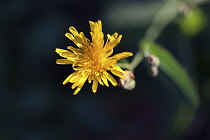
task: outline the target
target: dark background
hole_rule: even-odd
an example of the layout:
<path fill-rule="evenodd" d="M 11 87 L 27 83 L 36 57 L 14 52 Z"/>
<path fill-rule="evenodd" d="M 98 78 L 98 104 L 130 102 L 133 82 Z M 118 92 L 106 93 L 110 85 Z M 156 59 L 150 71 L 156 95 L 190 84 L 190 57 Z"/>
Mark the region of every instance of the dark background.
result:
<path fill-rule="evenodd" d="M 190 111 L 177 114 L 178 110 L 187 103 L 180 91 L 164 73 L 160 71 L 157 78 L 152 78 L 148 76 L 143 63 L 140 64 L 135 71 L 137 87 L 132 91 L 127 91 L 119 87 L 107 87 L 99 86 L 98 90 L 96 94 L 92 93 L 90 84 L 86 84 L 76 97 L 72 95 L 73 91 L 69 83 L 63 87 L 62 82 L 67 76 L 73 72 L 71 65 L 55 65 L 56 59 L 61 58 L 55 52 L 55 48 L 60 48 L 65 49 L 70 45 L 75 46 L 71 41 L 64 36 L 69 26 L 73 26 L 79 31 L 83 31 L 89 38 L 89 20 L 93 21 L 102 20 L 104 34 L 111 34 L 117 32 L 123 35 L 122 41 L 117 46 L 114 53 L 125 51 L 130 51 L 135 54 L 138 50 L 138 45 L 139 41 L 144 35 L 156 10 L 162 5 L 162 1 L 126 0 L 63 0 L 59 1 L 53 0 L 0 0 L 0 7 L 0 113 L 0 140 L 171 140 L 175 139 L 196 140 L 210 140 L 210 122 L 209 118 L 210 110 L 210 65 L 210 26 L 209 22 L 201 32 L 193 37 L 189 37 L 183 34 L 179 29 L 175 21 L 166 27 L 157 41 L 172 52 L 189 73 L 199 92 L 201 103 L 200 107 L 195 111 L 195 117 L 191 123 L 185 127 L 181 125 L 191 118 L 193 118 Z M 210 4 L 207 3 L 200 6 L 208 19 L 210 18 Z M 147 8 L 150 5 L 155 5 L 152 9 Z M 177 125 L 175 120 L 180 121 Z"/>

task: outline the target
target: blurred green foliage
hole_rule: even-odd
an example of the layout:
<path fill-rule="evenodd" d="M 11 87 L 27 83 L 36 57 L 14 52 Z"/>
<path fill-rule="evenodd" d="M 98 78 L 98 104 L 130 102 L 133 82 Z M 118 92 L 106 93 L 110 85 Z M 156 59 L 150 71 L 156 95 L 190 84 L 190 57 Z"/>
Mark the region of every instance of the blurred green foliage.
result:
<path fill-rule="evenodd" d="M 191 37 L 196 35 L 204 29 L 204 27 L 207 23 L 207 19 L 205 15 L 199 8 L 195 8 L 189 9 L 186 8 L 186 9 L 183 14 L 184 14 L 178 21 L 180 29 L 183 33 Z"/>
<path fill-rule="evenodd" d="M 160 69 L 171 78 L 171 79 L 179 88 L 188 100 L 190 104 L 194 108 L 198 108 L 199 104 L 199 99 L 197 90 L 186 70 L 181 65 L 173 55 L 167 50 L 159 45 L 159 44 L 151 42 L 146 40 L 142 40 L 140 46 L 140 50 L 144 52 L 145 51 L 149 51 L 149 53 L 157 56 L 160 60 Z"/>

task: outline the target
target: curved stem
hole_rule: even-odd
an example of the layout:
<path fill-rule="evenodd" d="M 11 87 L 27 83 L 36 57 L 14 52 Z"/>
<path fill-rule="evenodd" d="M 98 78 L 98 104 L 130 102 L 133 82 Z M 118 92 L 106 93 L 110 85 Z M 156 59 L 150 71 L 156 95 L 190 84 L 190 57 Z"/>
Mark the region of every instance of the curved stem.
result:
<path fill-rule="evenodd" d="M 153 19 L 153 20 L 150 26 L 146 32 L 145 36 L 145 40 L 146 39 L 150 41 L 155 41 L 158 37 L 164 28 L 165 27 L 178 15 L 179 11 L 179 7 L 181 3 L 182 2 L 180 2 L 176 0 L 168 0 L 163 6 Z"/>
<path fill-rule="evenodd" d="M 138 51 L 138 52 L 134 57 L 130 65 L 130 68 L 128 70 L 132 72 L 134 71 L 134 70 L 139 64 L 142 60 L 143 58 L 143 54 L 142 53 Z"/>
<path fill-rule="evenodd" d="M 181 3 L 180 1 L 176 0 L 168 0 L 163 6 L 160 10 L 155 16 L 151 24 L 147 30 L 145 34 L 145 39 L 153 42 L 157 39 L 160 34 L 165 27 L 179 14 L 179 7 Z M 133 72 L 134 70 L 139 64 L 142 60 L 144 55 L 144 57 L 150 56 L 149 55 L 149 46 L 145 46 L 145 49 L 143 53 L 142 54 L 139 50 L 137 53 L 134 57 L 131 63 L 129 70 Z"/>

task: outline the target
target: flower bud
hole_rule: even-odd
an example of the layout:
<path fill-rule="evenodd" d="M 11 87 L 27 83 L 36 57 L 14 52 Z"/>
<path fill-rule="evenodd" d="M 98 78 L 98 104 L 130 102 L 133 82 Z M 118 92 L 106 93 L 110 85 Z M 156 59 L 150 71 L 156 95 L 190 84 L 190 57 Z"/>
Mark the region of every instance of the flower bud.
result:
<path fill-rule="evenodd" d="M 154 77 L 156 77 L 158 74 L 158 67 L 160 63 L 160 61 L 158 57 L 154 55 L 148 55 L 150 56 L 146 57 L 146 68 L 148 71 L 148 75 Z"/>
<path fill-rule="evenodd" d="M 154 55 L 148 55 L 150 56 L 146 57 L 146 62 L 149 67 L 158 67 L 160 63 L 160 61 L 158 57 Z"/>
<path fill-rule="evenodd" d="M 147 73 L 148 73 L 148 75 L 152 77 L 156 77 L 158 74 L 158 67 L 153 67 L 149 69 Z"/>
<path fill-rule="evenodd" d="M 120 84 L 118 84 L 124 88 L 124 89 L 129 90 L 133 90 L 135 87 L 136 83 L 134 79 L 135 79 L 135 77 L 133 73 L 131 71 L 125 70 L 126 74 L 124 74 L 124 77 L 126 78 L 120 78 L 120 82 L 119 80 Z"/>

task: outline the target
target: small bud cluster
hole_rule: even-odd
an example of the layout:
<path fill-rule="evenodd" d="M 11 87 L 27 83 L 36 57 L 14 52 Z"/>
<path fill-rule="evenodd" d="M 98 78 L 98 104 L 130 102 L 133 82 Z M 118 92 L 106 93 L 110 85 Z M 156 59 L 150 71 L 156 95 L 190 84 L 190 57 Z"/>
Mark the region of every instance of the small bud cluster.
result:
<path fill-rule="evenodd" d="M 124 71 L 128 74 L 124 74 L 124 77 L 126 78 L 120 78 L 120 82 L 119 80 L 120 84 L 119 85 L 125 89 L 128 90 L 133 90 L 135 87 L 136 83 L 134 79 L 135 79 L 135 77 L 133 73 L 130 71 L 126 70 Z"/>
<path fill-rule="evenodd" d="M 148 73 L 148 75 L 152 77 L 156 77 L 158 74 L 158 67 L 160 63 L 160 61 L 158 57 L 154 55 L 148 55 L 150 56 L 146 57 L 146 62 Z"/>

